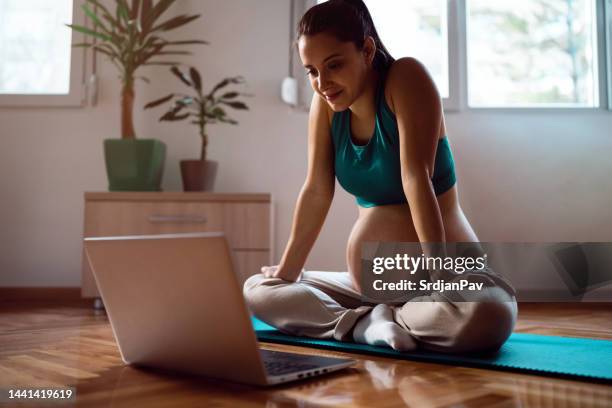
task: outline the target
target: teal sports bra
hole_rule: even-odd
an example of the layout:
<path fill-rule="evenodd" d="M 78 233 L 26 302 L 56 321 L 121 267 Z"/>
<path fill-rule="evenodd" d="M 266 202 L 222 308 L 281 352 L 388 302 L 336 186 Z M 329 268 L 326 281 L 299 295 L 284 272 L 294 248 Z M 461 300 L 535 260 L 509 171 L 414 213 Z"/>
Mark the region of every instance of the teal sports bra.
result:
<path fill-rule="evenodd" d="M 387 104 L 384 95 L 384 85 L 385 75 L 380 78 L 376 93 L 376 117 L 374 134 L 366 145 L 357 145 L 353 143 L 350 124 L 351 114 L 350 108 L 333 114 L 331 130 L 335 155 L 335 174 L 341 186 L 348 192 L 356 197 L 357 204 L 362 207 L 407 203 L 402 184 L 399 148 L 399 135 L 396 117 Z M 436 196 L 446 192 L 457 182 L 453 157 L 447 137 L 439 139 L 436 154 L 432 183 Z"/>

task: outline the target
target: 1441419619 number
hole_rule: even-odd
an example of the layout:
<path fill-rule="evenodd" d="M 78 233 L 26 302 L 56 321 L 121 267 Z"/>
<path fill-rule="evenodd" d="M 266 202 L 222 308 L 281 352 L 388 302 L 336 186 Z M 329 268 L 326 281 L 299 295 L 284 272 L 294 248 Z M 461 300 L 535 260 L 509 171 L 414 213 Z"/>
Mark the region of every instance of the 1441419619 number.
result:
<path fill-rule="evenodd" d="M 0 402 L 19 400 L 40 400 L 44 399 L 51 400 L 61 400 L 72 399 L 75 397 L 76 393 L 74 388 L 10 388 L 1 393 L 4 398 L 0 398 Z"/>

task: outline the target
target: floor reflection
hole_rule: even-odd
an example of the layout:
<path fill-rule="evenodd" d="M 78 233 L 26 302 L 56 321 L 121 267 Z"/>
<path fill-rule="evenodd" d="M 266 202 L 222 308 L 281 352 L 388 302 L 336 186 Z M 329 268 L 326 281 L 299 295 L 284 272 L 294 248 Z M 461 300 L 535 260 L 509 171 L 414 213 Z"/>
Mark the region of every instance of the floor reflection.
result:
<path fill-rule="evenodd" d="M 77 406 L 118 408 L 140 406 L 155 407 L 160 406 L 185 407 L 208 406 L 233 408 L 243 406 L 248 399 L 250 406 L 256 407 L 277 408 L 304 407 L 303 402 L 287 395 L 281 389 L 251 386 L 197 376 L 184 375 L 155 369 L 141 368 L 124 365 L 115 367 L 101 373 L 98 378 L 82 381 L 76 384 Z"/>
<path fill-rule="evenodd" d="M 268 388 L 243 385 L 194 376 L 177 375 L 162 371 L 136 368 L 129 366 L 117 366 L 101 372 L 99 378 L 81 381 L 76 385 L 78 402 L 84 406 L 131 407 L 136 402 L 140 405 L 163 406 L 162 402 L 176 406 L 203 406 L 232 407 L 241 406 L 247 399 L 251 406 L 271 408 L 320 406 L 327 407 L 371 407 L 375 406 L 432 408 L 451 407 L 479 407 L 483 406 L 548 408 L 557 407 L 589 408 L 612 407 L 612 386 L 594 384 L 521 374 L 424 363 L 380 359 L 360 362 L 356 367 L 329 375 L 298 382 Z"/>
<path fill-rule="evenodd" d="M 114 347 L 101 345 L 94 358 L 90 350 L 80 350 L 81 354 L 93 357 L 99 365 L 96 378 L 82 379 L 76 385 L 78 406 L 131 407 L 135 405 L 158 406 L 168 405 L 189 407 L 196 406 L 238 407 L 248 400 L 251 406 L 271 408 L 320 406 L 327 407 L 366 407 L 381 406 L 390 407 L 403 406 L 424 408 L 488 406 L 549 408 L 564 407 L 586 408 L 612 407 L 612 388 L 608 385 L 552 378 L 525 374 L 380 358 L 360 361 L 356 367 L 329 375 L 268 388 L 243 385 L 201 377 L 179 375 L 157 370 L 135 368 L 120 364 Z M 93 328 L 86 328 L 89 337 L 106 338 L 110 333 L 103 336 Z"/>
<path fill-rule="evenodd" d="M 503 371 L 479 369 L 360 355 L 353 356 L 361 360 L 356 367 L 326 376 L 274 387 L 254 387 L 209 379 L 134 368 L 123 364 L 106 316 L 93 314 L 89 309 L 57 307 L 6 306 L 0 315 L 0 382 L 6 386 L 41 387 L 58 387 L 75 386 L 77 406 L 92 407 L 202 407 L 309 407 L 313 406 L 334 407 L 498 407 L 573 408 L 612 407 L 612 386 L 584 380 L 569 380 Z M 535 333 L 574 336 L 610 337 L 612 332 L 610 305 L 579 307 L 569 310 L 567 304 L 560 308 L 538 303 L 523 311 L 521 325 Z M 306 353 L 336 355 L 332 352 L 279 345 L 266 345 L 274 350 Z"/>
<path fill-rule="evenodd" d="M 595 408 L 612 407 L 612 386 L 601 384 L 593 384 L 586 382 L 582 384 L 563 380 L 529 377 L 525 376 L 520 378 L 495 378 L 495 382 L 487 386 L 500 391 L 509 391 L 513 393 L 515 399 L 521 407 L 547 408 L 552 407 Z"/>
<path fill-rule="evenodd" d="M 563 407 L 586 408 L 612 407 L 612 388 L 605 385 L 584 384 L 558 379 L 517 374 L 494 375 L 497 372 L 489 371 L 493 375 L 487 376 L 484 370 L 476 371 L 460 367 L 451 367 L 425 371 L 423 366 L 417 366 L 404 363 L 394 363 L 367 361 L 363 366 L 369 374 L 375 390 L 396 389 L 406 406 L 429 408 L 452 406 L 480 406 L 499 405 L 505 407 L 527 407 L 540 408 Z"/>

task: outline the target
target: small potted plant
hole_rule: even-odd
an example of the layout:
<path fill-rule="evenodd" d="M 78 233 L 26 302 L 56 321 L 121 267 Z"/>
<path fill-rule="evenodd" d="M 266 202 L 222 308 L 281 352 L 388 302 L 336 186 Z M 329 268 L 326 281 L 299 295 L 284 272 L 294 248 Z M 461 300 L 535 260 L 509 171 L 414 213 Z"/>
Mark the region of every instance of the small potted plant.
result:
<path fill-rule="evenodd" d="M 228 91 L 220 93 L 222 89 L 231 84 L 244 84 L 244 79 L 239 76 L 226 78 L 215 85 L 209 93 L 203 93 L 201 75 L 197 69 L 192 67 L 186 72 L 181 71 L 178 67 L 174 66 L 170 70 L 182 83 L 191 88 L 193 94 L 172 93 L 145 105 L 145 110 L 171 101 L 168 110 L 160 117 L 159 121 L 179 121 L 191 118 L 191 123 L 198 126 L 200 136 L 202 140 L 200 158 L 199 160 L 181 160 L 180 165 L 184 191 L 204 191 L 213 189 L 217 166 L 217 162 L 207 160 L 207 152 L 208 138 L 206 132 L 206 126 L 210 124 L 223 123 L 236 125 L 238 122 L 228 117 L 224 108 L 225 107 L 241 110 L 248 110 L 248 105 L 236 99 L 240 96 L 252 96 L 235 91 Z"/>
<path fill-rule="evenodd" d="M 104 144 L 106 168 L 109 181 L 109 190 L 160 190 L 165 154 L 165 144 L 155 139 L 137 139 L 133 124 L 133 109 L 135 97 L 134 86 L 136 77 L 149 83 L 147 77 L 135 76 L 141 66 L 162 65 L 176 65 L 177 62 L 163 60 L 155 57 L 187 55 L 192 53 L 176 48 L 194 44 L 208 44 L 200 40 L 188 40 L 180 41 L 163 39 L 166 33 L 196 20 L 200 15 L 180 15 L 160 21 L 161 17 L 177 0 L 132 0 L 129 5 L 127 0 L 114 0 L 115 8 L 113 13 L 98 0 L 86 0 L 82 8 L 93 24 L 93 29 L 73 24 L 67 26 L 76 31 L 84 34 L 92 41 L 74 45 L 88 48 L 107 57 L 119 69 L 122 86 L 121 91 L 121 139 L 105 139 Z"/>

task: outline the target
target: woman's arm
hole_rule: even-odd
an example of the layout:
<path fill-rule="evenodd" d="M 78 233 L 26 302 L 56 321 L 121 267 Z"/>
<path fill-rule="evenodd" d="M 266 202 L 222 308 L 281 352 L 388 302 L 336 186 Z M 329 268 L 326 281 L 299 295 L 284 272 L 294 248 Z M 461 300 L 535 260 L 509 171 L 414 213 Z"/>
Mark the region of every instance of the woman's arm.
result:
<path fill-rule="evenodd" d="M 319 234 L 331 204 L 334 193 L 335 182 L 334 178 L 332 141 L 330 134 L 330 110 L 327 104 L 319 95 L 315 94 L 312 101 L 309 118 L 308 145 L 308 171 L 306 179 L 299 195 L 294 213 L 293 223 L 289 240 L 277 269 L 268 272 L 267 275 L 290 281 L 297 280 L 309 254 Z"/>
<path fill-rule="evenodd" d="M 445 243 L 445 233 L 440 210 L 431 180 L 442 119 L 442 107 L 440 97 L 433 81 L 423 65 L 414 58 L 402 58 L 394 63 L 390 71 L 388 80 L 391 91 L 392 102 L 397 118 L 400 143 L 400 156 L 402 184 L 410 209 L 415 228 L 421 243 Z M 432 246 L 422 245 L 426 256 L 440 256 L 431 252 Z"/>

